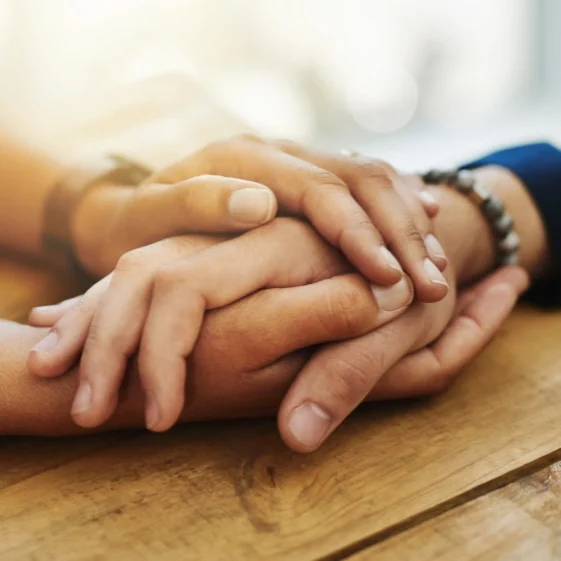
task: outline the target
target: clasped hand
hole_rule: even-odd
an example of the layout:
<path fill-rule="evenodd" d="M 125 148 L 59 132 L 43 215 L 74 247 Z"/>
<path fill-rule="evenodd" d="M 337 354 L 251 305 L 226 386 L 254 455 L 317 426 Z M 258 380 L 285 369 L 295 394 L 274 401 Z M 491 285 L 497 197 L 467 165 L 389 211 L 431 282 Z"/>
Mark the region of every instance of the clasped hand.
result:
<path fill-rule="evenodd" d="M 257 182 L 254 188 L 275 196 L 264 219 L 265 223 L 279 210 L 302 218 L 279 218 L 237 237 L 191 233 L 157 241 L 145 237 L 126 241 L 132 246 L 155 242 L 123 253 L 114 270 L 80 298 L 31 313 L 32 324 L 52 327 L 28 358 L 31 373 L 46 377 L 63 376 L 76 361 L 80 360 L 80 383 L 71 412 L 77 425 L 96 428 L 114 415 L 129 362 L 134 358 L 145 397 L 145 426 L 158 432 L 189 416 L 190 392 L 204 391 L 209 365 L 224 374 L 222 383 L 227 387 L 226 374 L 252 374 L 258 388 L 260 371 L 269 373 L 268 383 L 287 389 L 278 413 L 280 435 L 290 447 L 298 451 L 314 451 L 363 400 L 427 395 L 444 389 L 457 371 L 481 350 L 513 307 L 528 280 L 520 269 L 504 269 L 457 296 L 454 267 L 433 234 L 430 218 L 438 212 L 435 201 L 422 192 L 418 182 L 402 177 L 382 162 L 315 152 L 291 143 L 267 142 L 251 137 L 242 137 L 216 144 L 159 173 L 131 197 L 130 208 L 155 188 L 163 200 L 175 200 L 175 205 L 159 205 L 159 212 L 177 213 L 177 194 L 185 195 L 193 185 L 205 200 L 224 201 L 233 193 L 226 180 Z M 202 205 L 198 197 L 196 230 L 209 223 L 211 232 L 239 231 L 224 214 L 224 203 Z M 229 330 L 209 338 L 208 324 L 218 317 L 230 317 Z M 171 231 L 155 227 L 155 238 L 190 231 L 175 220 Z"/>

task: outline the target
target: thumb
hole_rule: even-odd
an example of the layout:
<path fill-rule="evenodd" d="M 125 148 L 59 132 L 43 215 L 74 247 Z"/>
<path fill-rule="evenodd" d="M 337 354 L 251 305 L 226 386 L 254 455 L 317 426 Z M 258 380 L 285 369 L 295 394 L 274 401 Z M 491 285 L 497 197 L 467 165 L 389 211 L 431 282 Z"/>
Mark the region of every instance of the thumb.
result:
<path fill-rule="evenodd" d="M 222 176 L 203 175 L 173 184 L 156 184 L 146 185 L 134 191 L 121 216 L 118 226 L 118 237 L 123 239 L 121 244 L 125 251 L 161 240 L 178 234 L 197 233 L 209 234 L 216 233 L 245 232 L 268 222 L 277 214 L 277 202 L 274 193 L 264 185 L 250 181 Z"/>

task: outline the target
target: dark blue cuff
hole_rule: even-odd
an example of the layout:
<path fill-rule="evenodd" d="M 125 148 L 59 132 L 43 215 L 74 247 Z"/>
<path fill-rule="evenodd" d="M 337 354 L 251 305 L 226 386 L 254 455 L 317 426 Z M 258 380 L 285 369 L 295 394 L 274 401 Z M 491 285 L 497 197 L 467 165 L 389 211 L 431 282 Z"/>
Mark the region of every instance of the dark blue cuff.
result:
<path fill-rule="evenodd" d="M 561 206 L 561 151 L 552 145 L 544 142 L 504 149 L 462 166 L 462 169 L 473 169 L 485 166 L 500 166 L 508 169 L 522 180 L 536 203 L 545 223 L 554 257 L 557 265 L 556 270 L 561 270 Z M 527 295 L 528 299 L 541 305 L 552 306 L 561 306 L 561 275 L 557 274 L 552 278 L 534 285 Z"/>

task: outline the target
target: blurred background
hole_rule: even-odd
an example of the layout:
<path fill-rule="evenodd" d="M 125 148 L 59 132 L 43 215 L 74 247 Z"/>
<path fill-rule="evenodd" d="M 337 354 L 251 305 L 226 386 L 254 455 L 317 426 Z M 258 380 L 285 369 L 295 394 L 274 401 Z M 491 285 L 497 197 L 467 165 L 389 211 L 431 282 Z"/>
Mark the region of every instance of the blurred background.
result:
<path fill-rule="evenodd" d="M 507 143 L 544 138 L 561 141 L 561 2 L 554 0 L 13 0 L 0 0 L 0 115 L 3 125 L 36 137 L 56 149 L 76 153 L 112 148 L 162 165 L 218 137 L 246 129 L 335 148 L 350 147 L 385 159 L 406 170 L 453 163 Z"/>

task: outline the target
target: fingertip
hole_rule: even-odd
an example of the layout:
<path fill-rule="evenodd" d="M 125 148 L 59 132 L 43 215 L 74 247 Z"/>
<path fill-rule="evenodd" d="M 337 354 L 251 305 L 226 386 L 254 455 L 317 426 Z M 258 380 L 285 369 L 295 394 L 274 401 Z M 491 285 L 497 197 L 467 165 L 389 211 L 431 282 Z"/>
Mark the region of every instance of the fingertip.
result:
<path fill-rule="evenodd" d="M 446 297 L 449 291 L 449 286 L 446 282 L 434 281 L 428 282 L 424 280 L 419 282 L 415 283 L 415 293 L 418 300 L 425 303 L 435 303 L 440 301 Z"/>
<path fill-rule="evenodd" d="M 428 190 L 421 190 L 418 195 L 427 216 L 432 219 L 438 215 L 440 208 L 439 202 L 437 200 Z"/>
<path fill-rule="evenodd" d="M 449 288 L 448 283 L 438 267 L 429 257 L 424 259 L 421 267 L 416 266 L 411 275 L 415 288 L 415 293 L 418 300 L 427 303 L 432 303 L 440 301 L 448 294 Z"/>
<path fill-rule="evenodd" d="M 145 425 L 146 429 L 152 432 L 159 433 L 165 432 L 171 429 L 179 420 L 180 412 L 172 412 L 170 407 L 166 408 L 161 407 L 153 395 L 149 397 L 147 392 L 145 408 Z"/>
<path fill-rule="evenodd" d="M 235 190 L 230 194 L 227 205 L 228 213 L 231 219 L 247 228 L 257 227 L 271 221 L 276 215 L 278 206 L 276 197 L 272 190 L 265 186 L 256 184 L 256 187 L 247 187 Z"/>
<path fill-rule="evenodd" d="M 433 262 L 441 272 L 445 271 L 448 265 L 448 260 L 446 256 L 435 256 L 431 255 L 431 259 Z"/>
<path fill-rule="evenodd" d="M 526 291 L 529 288 L 531 281 L 529 273 L 521 267 L 513 266 L 506 268 L 509 276 L 509 280 L 519 295 Z"/>
<path fill-rule="evenodd" d="M 74 297 L 63 301 L 53 305 L 41 306 L 34 307 L 30 312 L 28 316 L 28 324 L 35 327 L 50 327 L 60 320 L 63 316 L 75 303 L 78 299 L 78 297 Z"/>
<path fill-rule="evenodd" d="M 355 263 L 361 271 L 372 283 L 384 286 L 389 286 L 398 283 L 404 277 L 404 271 L 396 257 L 391 253 L 389 249 L 383 246 L 377 248 L 373 259 L 371 256 L 367 265 L 361 267 L 359 263 Z"/>
<path fill-rule="evenodd" d="M 329 414 L 321 407 L 316 404 L 309 401 L 305 401 L 291 410 L 287 415 L 279 414 L 277 423 L 279 432 L 286 445 L 292 450 L 299 453 L 309 453 L 318 449 L 333 430 L 333 420 Z"/>
<path fill-rule="evenodd" d="M 445 270 L 448 263 L 448 260 L 446 256 L 443 248 L 438 239 L 431 233 L 426 236 L 424 240 L 426 250 L 429 256 L 431 261 L 436 265 L 441 272 Z"/>
<path fill-rule="evenodd" d="M 520 293 L 518 287 L 508 282 L 504 282 L 490 287 L 485 294 L 486 298 L 490 300 L 490 301 L 497 300 L 500 298 L 511 301 L 514 303 L 518 297 Z"/>
<path fill-rule="evenodd" d="M 93 429 L 103 425 L 106 421 L 110 419 L 117 407 L 118 400 L 118 396 L 109 396 L 104 398 L 100 398 L 99 393 L 99 387 L 96 395 L 92 386 L 87 380 L 82 380 L 75 395 L 70 414 L 75 424 L 83 428 L 89 429 Z"/>
<path fill-rule="evenodd" d="M 36 307 L 31 310 L 28 316 L 28 325 L 35 327 L 50 327 L 56 323 L 61 318 L 64 313 L 58 306 L 45 306 L 43 307 Z"/>

